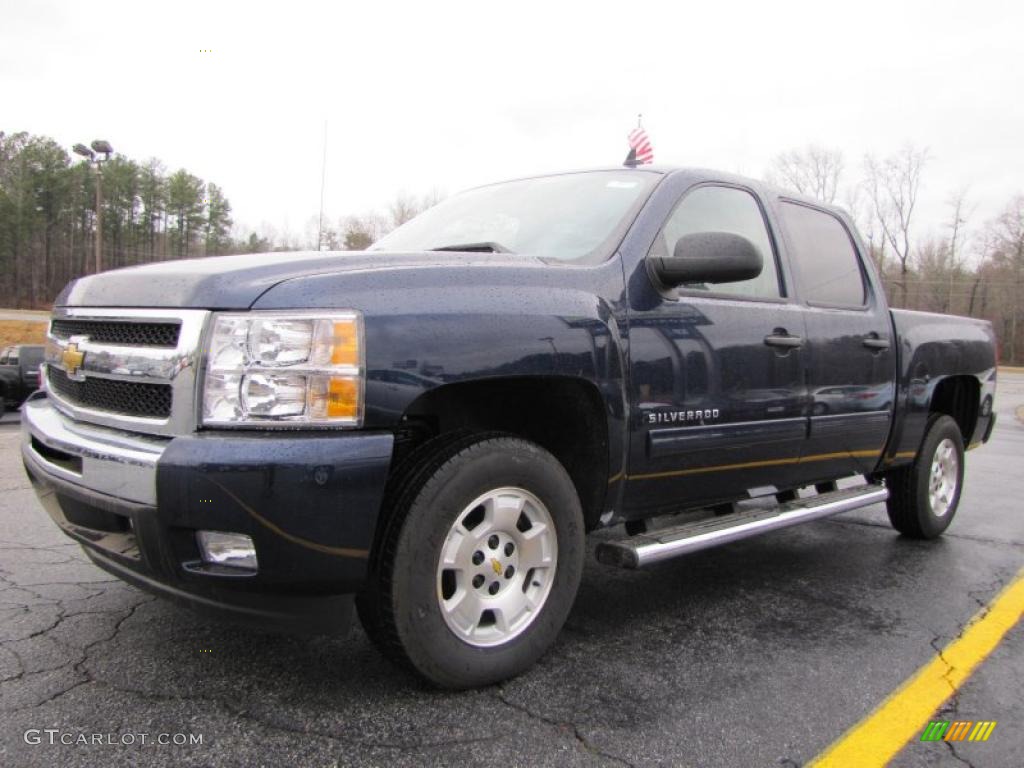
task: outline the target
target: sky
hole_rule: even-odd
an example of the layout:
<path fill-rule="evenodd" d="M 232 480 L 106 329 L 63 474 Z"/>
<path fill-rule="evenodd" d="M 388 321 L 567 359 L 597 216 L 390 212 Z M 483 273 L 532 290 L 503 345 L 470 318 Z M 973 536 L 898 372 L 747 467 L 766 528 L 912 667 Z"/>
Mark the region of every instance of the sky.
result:
<path fill-rule="evenodd" d="M 659 163 L 708 167 L 762 178 L 776 153 L 814 143 L 843 151 L 848 183 L 861 178 L 864 153 L 885 156 L 908 142 L 930 150 L 919 205 L 918 234 L 942 231 L 950 194 L 967 187 L 972 225 L 980 226 L 1024 188 L 1024 53 L 1019 45 L 1024 3 L 991 1 L 731 2 L 697 3 L 495 2 L 238 2 L 90 3 L 0 0 L 0 130 L 48 135 L 67 147 L 100 137 L 134 160 L 157 156 L 172 170 L 181 167 L 225 189 L 239 230 L 266 228 L 300 235 L 320 209 L 321 170 L 326 169 L 325 218 L 384 208 L 399 193 L 451 192 L 504 178 L 623 162 L 627 135 L 641 112 Z"/>

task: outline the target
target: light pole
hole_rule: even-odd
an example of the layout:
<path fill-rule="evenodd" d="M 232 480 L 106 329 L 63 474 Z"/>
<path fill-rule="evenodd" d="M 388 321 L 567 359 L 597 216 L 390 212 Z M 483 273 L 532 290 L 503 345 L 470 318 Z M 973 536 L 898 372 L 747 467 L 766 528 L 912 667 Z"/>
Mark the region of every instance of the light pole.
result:
<path fill-rule="evenodd" d="M 74 152 L 84 157 L 93 164 L 96 172 L 96 225 L 95 248 L 95 272 L 99 273 L 101 269 L 102 239 L 102 163 L 107 161 L 113 152 L 112 146 L 106 140 L 94 140 L 91 144 L 91 149 L 80 143 L 73 147 Z"/>

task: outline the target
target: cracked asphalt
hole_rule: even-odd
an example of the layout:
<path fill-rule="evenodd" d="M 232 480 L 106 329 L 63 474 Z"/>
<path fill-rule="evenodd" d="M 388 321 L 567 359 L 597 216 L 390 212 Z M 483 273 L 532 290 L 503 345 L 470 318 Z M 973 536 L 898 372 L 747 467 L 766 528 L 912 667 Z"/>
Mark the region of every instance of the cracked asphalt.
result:
<path fill-rule="evenodd" d="M 579 598 L 558 644 L 533 671 L 500 686 L 459 694 L 434 692 L 382 660 L 358 628 L 341 638 L 278 636 L 211 622 L 121 583 L 94 567 L 52 524 L 37 503 L 20 466 L 17 425 L 6 418 L 0 425 L 0 766 L 185 765 L 472 765 L 802 766 L 870 711 L 961 631 L 1024 564 L 1024 427 L 1014 416 L 1024 401 L 1024 374 L 1002 375 L 996 404 L 1001 417 L 992 442 L 968 455 L 966 485 L 959 515 L 947 535 L 935 543 L 898 538 L 879 506 L 630 573 L 588 562 Z M 1020 766 L 1024 732 L 1024 629 L 1019 624 L 935 719 L 998 720 L 998 725 L 987 743 L 910 743 L 892 763 L 898 766 Z M 28 729 L 56 729 L 69 734 L 202 734 L 202 745 L 27 745 Z"/>

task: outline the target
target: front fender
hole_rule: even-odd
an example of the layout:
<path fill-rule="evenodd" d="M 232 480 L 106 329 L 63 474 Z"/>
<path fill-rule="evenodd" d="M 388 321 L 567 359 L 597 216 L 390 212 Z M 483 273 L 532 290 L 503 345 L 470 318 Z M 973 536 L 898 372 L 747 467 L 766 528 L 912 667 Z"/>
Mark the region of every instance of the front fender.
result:
<path fill-rule="evenodd" d="M 411 403 L 430 390 L 451 383 L 514 376 L 573 376 L 593 383 L 602 394 L 608 414 L 626 413 L 624 374 L 626 370 L 620 326 L 623 291 L 622 264 L 614 260 L 590 267 L 548 265 L 456 267 L 441 265 L 311 275 L 285 281 L 261 296 L 252 309 L 355 309 L 364 313 L 366 334 L 366 429 L 394 428 Z M 625 426 L 609 423 L 609 436 Z"/>

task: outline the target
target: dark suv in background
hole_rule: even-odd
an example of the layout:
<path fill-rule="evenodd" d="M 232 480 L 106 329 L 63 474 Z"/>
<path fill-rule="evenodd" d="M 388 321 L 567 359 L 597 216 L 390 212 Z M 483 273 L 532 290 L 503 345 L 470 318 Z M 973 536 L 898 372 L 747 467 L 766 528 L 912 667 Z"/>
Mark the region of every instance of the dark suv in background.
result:
<path fill-rule="evenodd" d="M 0 354 L 0 414 L 8 407 L 16 408 L 20 406 L 32 391 L 39 387 L 39 369 L 44 357 L 44 345 L 18 345 L 4 348 Z"/>

